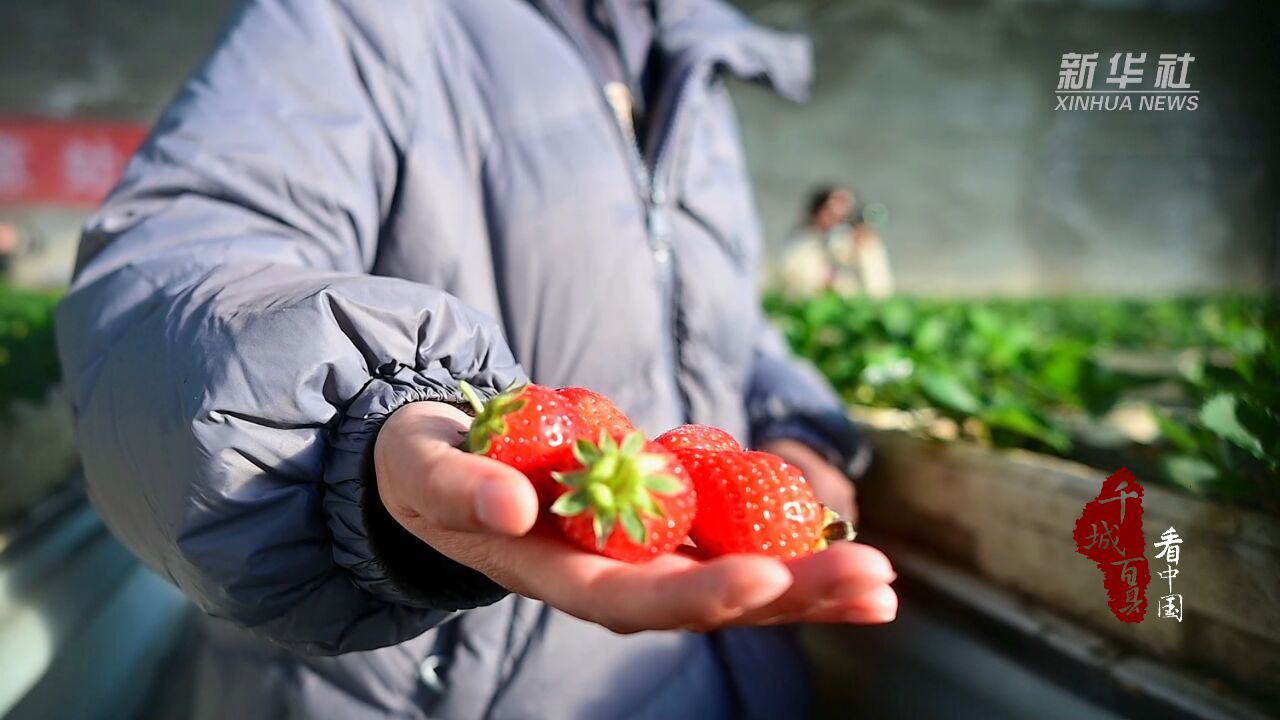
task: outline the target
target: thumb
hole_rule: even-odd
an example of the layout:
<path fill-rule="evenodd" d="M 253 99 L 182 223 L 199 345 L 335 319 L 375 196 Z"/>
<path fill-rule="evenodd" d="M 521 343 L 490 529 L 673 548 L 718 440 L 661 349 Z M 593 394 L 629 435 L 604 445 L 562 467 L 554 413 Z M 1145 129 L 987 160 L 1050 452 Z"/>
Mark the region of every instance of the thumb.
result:
<path fill-rule="evenodd" d="M 537 496 L 529 480 L 521 473 L 492 459 L 463 452 L 452 446 L 464 435 L 470 419 L 455 408 L 441 403 L 421 402 L 408 404 L 393 413 L 380 432 L 374 450 L 376 475 L 380 494 L 389 512 L 404 526 L 420 536 L 435 530 L 475 533 L 486 532 L 504 535 L 523 535 L 533 526 L 538 510 Z"/>
<path fill-rule="evenodd" d="M 429 465 L 422 487 L 420 512 L 427 523 L 438 529 L 459 532 L 484 532 L 510 536 L 524 535 L 534 526 L 538 511 L 538 497 L 530 481 L 521 473 L 501 463 L 485 457 L 469 454 L 448 446 L 436 448 L 436 457 Z"/>

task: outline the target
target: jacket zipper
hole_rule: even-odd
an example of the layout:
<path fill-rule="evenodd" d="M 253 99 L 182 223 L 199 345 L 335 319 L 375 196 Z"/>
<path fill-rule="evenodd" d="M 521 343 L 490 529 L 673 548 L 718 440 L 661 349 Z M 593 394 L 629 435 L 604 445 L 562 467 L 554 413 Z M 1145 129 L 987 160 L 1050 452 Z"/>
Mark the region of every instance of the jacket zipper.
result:
<path fill-rule="evenodd" d="M 597 94 L 609 109 L 620 141 L 625 146 L 638 193 L 645 208 L 651 247 L 656 261 L 664 265 L 670 265 L 669 223 L 662 209 L 668 199 L 665 184 L 668 175 L 663 171 L 667 148 L 677 127 L 687 90 L 703 73 L 695 69 L 679 88 L 656 152 L 652 174 L 645 162 L 636 132 L 623 126 L 618 110 L 597 78 Z M 570 31 L 557 1 L 540 0 L 537 4 L 554 17 L 555 22 L 584 59 L 588 56 L 578 39 Z M 615 40 L 615 49 L 620 51 Z"/>
<path fill-rule="evenodd" d="M 703 75 L 702 66 L 695 67 L 678 88 L 665 126 L 657 141 L 652 174 L 646 164 L 633 121 L 629 132 L 620 113 L 596 73 L 588 64 L 588 73 L 595 77 L 596 94 L 607 108 L 619 140 L 625 147 L 639 197 L 644 208 L 650 248 L 653 259 L 661 270 L 668 295 L 667 299 L 668 329 L 671 340 L 672 362 L 676 369 L 680 366 L 681 340 L 678 328 L 678 279 L 674 271 L 670 239 L 670 224 L 666 208 L 668 175 L 665 166 L 667 151 L 677 130 L 688 91 Z M 556 0 L 536 0 L 537 5 L 549 15 L 577 50 L 586 63 L 589 55 L 569 28 Z M 677 378 L 674 384 L 686 421 L 689 417 L 690 403 L 687 394 Z"/>
<path fill-rule="evenodd" d="M 675 271 L 670 240 L 670 223 L 667 205 L 667 186 L 670 179 L 665 160 L 679 126 L 682 108 L 689 88 L 702 74 L 695 69 L 678 89 L 663 134 L 659 136 L 654 158 L 653 173 L 649 173 L 639 146 L 635 140 L 629 143 L 631 157 L 639 179 L 644 180 L 648 195 L 644 203 L 653 259 L 661 271 L 667 294 L 665 311 L 671 345 L 670 361 L 676 374 L 672 384 L 680 405 L 682 423 L 691 421 L 691 401 L 688 393 L 678 377 L 682 364 L 682 339 L 680 329 L 680 279 Z M 619 127 L 619 133 L 626 135 L 625 128 Z"/>
<path fill-rule="evenodd" d="M 679 88 L 669 116 L 668 123 L 659 139 L 654 158 L 654 169 L 652 174 L 648 176 L 648 198 L 650 233 L 653 238 L 655 258 L 659 263 L 670 264 L 669 222 L 666 214 L 668 174 L 665 161 L 668 155 L 668 150 L 679 127 L 679 122 L 689 86 L 693 85 L 701 73 L 695 69 Z M 642 156 L 637 145 L 632 142 L 632 155 L 644 170 Z"/>

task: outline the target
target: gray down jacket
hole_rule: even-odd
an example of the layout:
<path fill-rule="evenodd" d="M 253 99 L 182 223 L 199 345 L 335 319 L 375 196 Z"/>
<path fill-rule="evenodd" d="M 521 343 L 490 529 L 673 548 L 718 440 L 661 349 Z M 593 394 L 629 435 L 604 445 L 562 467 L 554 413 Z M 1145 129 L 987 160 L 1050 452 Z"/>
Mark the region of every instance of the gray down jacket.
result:
<path fill-rule="evenodd" d="M 378 505 L 366 461 L 381 421 L 405 402 L 459 399 L 461 378 L 491 393 L 524 376 L 551 385 L 580 384 L 605 392 L 651 434 L 688 420 L 716 424 L 751 442 L 784 435 L 805 440 L 837 459 L 850 460 L 856 439 L 829 387 L 790 355 L 761 317 L 756 289 L 761 236 L 723 74 L 765 82 L 792 99 L 804 96 L 810 71 L 807 43 L 756 27 L 716 0 L 661 0 L 657 40 L 667 68 L 651 109 L 652 137 L 639 152 L 626 140 L 583 59 L 552 17 L 522 0 L 255 0 L 236 14 L 212 57 L 183 88 L 84 235 L 74 285 L 57 318 L 61 358 L 73 395 L 90 497 L 112 531 L 153 570 L 174 582 L 208 617 L 198 672 L 196 713 L 208 718 L 643 718 L 795 717 L 805 714 L 805 675 L 786 633 L 759 630 L 617 636 L 502 589 L 407 537 Z"/>

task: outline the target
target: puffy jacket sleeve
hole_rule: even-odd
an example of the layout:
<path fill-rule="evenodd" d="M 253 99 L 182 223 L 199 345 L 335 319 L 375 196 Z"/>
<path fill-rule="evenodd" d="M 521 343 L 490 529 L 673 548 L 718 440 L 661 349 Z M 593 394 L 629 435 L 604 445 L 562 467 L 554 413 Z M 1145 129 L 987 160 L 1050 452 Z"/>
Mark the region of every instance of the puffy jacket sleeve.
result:
<path fill-rule="evenodd" d="M 822 453 L 851 478 L 858 478 L 864 473 L 870 461 L 870 450 L 856 426 L 848 417 L 839 398 L 826 380 L 808 363 L 794 356 L 777 329 L 761 318 L 755 345 L 746 401 L 752 443 L 758 445 L 771 439 L 786 438 L 799 440 Z"/>
<path fill-rule="evenodd" d="M 405 403 L 424 400 L 457 401 L 459 378 L 491 392 L 521 377 L 496 323 L 436 288 L 370 274 L 381 227 L 396 202 L 398 164 L 410 139 L 416 98 L 406 69 L 418 60 L 404 54 L 423 44 L 406 38 L 424 26 L 398 3 L 346 3 L 327 0 L 263 0 L 251 3 L 235 18 L 208 64 L 190 81 L 126 171 L 126 177 L 86 228 L 72 290 L 58 312 L 59 349 L 76 408 L 79 439 L 91 498 L 111 529 L 154 570 L 169 578 L 206 612 L 238 622 L 281 644 L 306 652 L 332 653 L 386 646 L 419 634 L 456 609 L 492 602 L 505 593 L 490 581 L 414 542 L 379 506 L 368 460 L 376 432 L 386 416 Z"/>

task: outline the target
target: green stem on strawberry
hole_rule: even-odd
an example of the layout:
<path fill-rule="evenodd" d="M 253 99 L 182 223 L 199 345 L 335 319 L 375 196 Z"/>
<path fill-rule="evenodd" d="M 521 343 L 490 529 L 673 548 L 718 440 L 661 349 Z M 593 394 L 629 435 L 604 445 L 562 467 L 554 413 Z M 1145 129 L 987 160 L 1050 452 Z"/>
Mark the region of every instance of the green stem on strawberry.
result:
<path fill-rule="evenodd" d="M 646 441 L 639 431 L 628 434 L 620 444 L 605 432 L 597 444 L 581 438 L 574 443 L 573 455 L 583 468 L 572 472 L 554 472 L 553 477 L 569 489 L 551 507 L 552 512 L 563 517 L 574 517 L 590 510 L 597 547 L 602 550 L 619 522 L 627 537 L 635 544 L 642 545 L 648 540 L 644 517 L 664 517 L 664 512 L 660 504 L 654 500 L 653 493 L 666 495 L 682 492 L 686 488 L 677 478 L 664 473 L 672 459 L 659 454 L 642 452 Z"/>
<path fill-rule="evenodd" d="M 845 541 L 851 541 L 855 540 L 857 536 L 857 532 L 854 528 L 852 522 L 845 520 L 839 520 L 825 526 L 822 533 L 822 538 L 824 542 L 828 544 L 832 542 Z"/>
<path fill-rule="evenodd" d="M 474 388 L 465 381 L 459 381 L 459 389 L 476 413 L 467 437 L 466 451 L 478 454 L 488 453 L 493 438 L 505 434 L 507 430 L 506 416 L 523 408 L 527 401 L 520 397 L 526 385 L 513 385 L 486 402 L 482 401 Z"/>
<path fill-rule="evenodd" d="M 824 508 L 824 526 L 819 540 L 816 546 L 816 550 L 824 550 L 830 543 L 855 540 L 857 532 L 851 521 L 840 519 L 836 513 L 829 508 Z"/>

